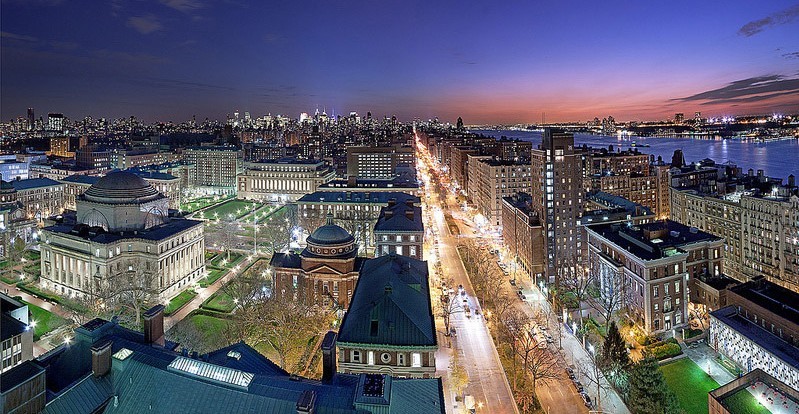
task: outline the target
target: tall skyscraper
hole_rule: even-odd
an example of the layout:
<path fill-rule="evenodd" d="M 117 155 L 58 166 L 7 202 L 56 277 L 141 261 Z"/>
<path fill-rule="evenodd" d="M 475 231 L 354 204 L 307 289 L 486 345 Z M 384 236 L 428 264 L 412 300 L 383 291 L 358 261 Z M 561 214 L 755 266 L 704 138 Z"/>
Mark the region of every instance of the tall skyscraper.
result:
<path fill-rule="evenodd" d="M 582 170 L 581 153 L 574 148 L 574 137 L 572 133 L 557 129 L 545 128 L 541 146 L 531 152 L 531 170 L 532 180 L 531 193 L 534 206 L 543 222 L 546 254 L 546 278 L 548 283 L 557 283 L 559 274 L 565 267 L 576 268 L 582 260 L 583 241 L 578 226 L 583 207 Z"/>
<path fill-rule="evenodd" d="M 30 131 L 34 130 L 35 126 L 35 122 L 34 109 L 30 106 L 27 110 L 27 121 L 28 125 L 27 126 L 29 131 Z"/>

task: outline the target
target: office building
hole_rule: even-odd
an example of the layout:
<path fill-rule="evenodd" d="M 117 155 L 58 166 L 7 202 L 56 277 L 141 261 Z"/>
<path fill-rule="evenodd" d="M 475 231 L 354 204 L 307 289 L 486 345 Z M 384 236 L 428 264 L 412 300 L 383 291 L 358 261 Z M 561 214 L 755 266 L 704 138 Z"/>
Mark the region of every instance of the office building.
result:
<path fill-rule="evenodd" d="M 58 136 L 50 138 L 50 155 L 66 158 L 74 158 L 75 153 L 72 149 L 70 142 L 70 137 L 64 136 Z"/>
<path fill-rule="evenodd" d="M 18 161 L 14 155 L 7 156 L 0 156 L 0 178 L 5 181 L 11 181 L 29 178 L 30 174 L 29 168 L 30 164 L 25 161 Z"/>
<path fill-rule="evenodd" d="M 23 303 L 0 292 L 0 323 L 0 373 L 5 372 L 33 358 L 33 331 L 29 317 L 29 310 L 27 304 Z"/>
<path fill-rule="evenodd" d="M 392 178 L 405 175 L 411 175 L 415 177 L 415 153 L 413 147 L 407 146 L 392 146 L 388 147 L 348 147 L 346 151 L 347 155 L 347 176 L 354 176 L 360 178 L 374 178 L 381 179 Z"/>
<path fill-rule="evenodd" d="M 65 120 L 63 114 L 57 113 L 49 113 L 47 119 L 48 127 L 48 131 L 58 132 L 62 132 L 64 130 L 65 124 L 64 126 Z"/>

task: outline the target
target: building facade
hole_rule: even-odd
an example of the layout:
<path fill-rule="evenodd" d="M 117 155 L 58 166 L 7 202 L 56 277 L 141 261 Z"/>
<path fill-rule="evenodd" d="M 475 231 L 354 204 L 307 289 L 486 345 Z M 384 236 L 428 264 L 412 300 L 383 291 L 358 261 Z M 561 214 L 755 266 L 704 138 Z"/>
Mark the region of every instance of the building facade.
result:
<path fill-rule="evenodd" d="M 799 294 L 770 282 L 762 276 L 751 281 L 729 288 L 726 297 L 726 306 L 710 313 L 710 325 L 708 343 L 711 347 L 726 358 L 732 361 L 744 372 L 749 372 L 758 368 L 794 389 L 799 389 L 799 310 L 796 305 L 799 301 Z"/>
<path fill-rule="evenodd" d="M 55 225 L 42 229 L 41 260 L 41 287 L 62 295 L 113 301 L 120 283 L 132 280 L 141 285 L 136 288 L 152 292 L 160 300 L 167 300 L 179 293 L 190 284 L 205 276 L 205 255 L 203 225 L 201 221 L 171 218 L 167 215 L 169 200 L 150 184 L 136 175 L 128 172 L 113 172 L 101 178 L 84 193 L 78 196 L 76 214 L 62 216 Z"/>
<path fill-rule="evenodd" d="M 590 272 L 598 281 L 604 303 L 617 303 L 619 308 L 627 308 L 630 316 L 647 334 L 661 333 L 685 326 L 688 321 L 689 288 L 691 279 L 709 276 L 720 276 L 723 272 L 722 252 L 724 240 L 710 234 L 693 229 L 678 223 L 667 220 L 635 226 L 622 224 L 600 224 L 587 227 Z"/>
<path fill-rule="evenodd" d="M 335 178 L 335 171 L 327 163 L 317 160 L 304 161 L 292 158 L 282 158 L 277 160 L 257 162 L 245 162 L 243 172 L 237 176 L 237 194 L 238 198 L 249 200 L 291 202 L 295 201 L 303 195 L 315 192 L 320 185 L 327 183 Z"/>
<path fill-rule="evenodd" d="M 546 275 L 549 283 L 558 283 L 559 279 L 558 274 L 566 267 L 571 273 L 582 263 L 583 241 L 578 224 L 582 214 L 584 201 L 583 195 L 581 151 L 574 149 L 574 134 L 555 129 L 547 128 L 544 132 L 541 146 L 537 149 L 533 149 L 531 155 L 531 166 L 532 184 L 529 190 L 533 200 L 533 205 L 542 221 L 544 229 L 545 245 Z"/>
<path fill-rule="evenodd" d="M 234 193 L 237 185 L 237 175 L 239 171 L 239 150 L 235 147 L 197 147 L 187 148 L 183 153 L 184 161 L 195 166 L 190 172 L 189 181 L 195 186 L 212 193 Z"/>
<path fill-rule="evenodd" d="M 30 323 L 28 306 L 24 303 L 10 297 L 0 291 L 0 320 L 2 323 L 2 330 L 0 330 L 0 373 L 5 372 L 33 358 L 33 330 Z"/>
<path fill-rule="evenodd" d="M 540 218 L 532 207 L 532 197 L 526 193 L 519 193 L 503 198 L 502 213 L 502 227 L 503 245 L 528 276 L 530 276 L 534 282 L 538 282 L 544 274 L 545 261 L 544 256 L 544 240 L 543 229 Z"/>
<path fill-rule="evenodd" d="M 24 207 L 27 218 L 40 221 L 50 216 L 63 212 L 64 206 L 64 185 L 57 181 L 47 178 L 38 178 L 34 179 L 20 180 L 11 182 L 17 193 L 17 197 Z"/>
<path fill-rule="evenodd" d="M 472 182 L 477 184 L 473 189 L 470 183 L 469 197 L 472 202 L 492 226 L 500 226 L 502 219 L 502 198 L 521 192 L 529 193 L 531 184 L 530 165 L 525 163 L 519 163 L 511 161 L 504 161 L 493 159 L 481 159 L 474 165 L 475 178 Z"/>
<path fill-rule="evenodd" d="M 388 201 L 388 205 L 382 208 L 373 231 L 376 245 L 375 256 L 382 256 L 393 254 L 408 256 L 419 260 L 423 260 L 424 226 L 422 219 L 422 208 L 415 205 L 412 199 L 406 199 L 404 203 L 398 203 L 393 199 Z"/>
<path fill-rule="evenodd" d="M 412 146 L 392 146 L 390 147 L 348 147 L 346 151 L 347 153 L 347 176 L 353 176 L 361 178 L 393 178 L 402 175 L 401 167 L 408 169 L 415 169 L 415 152 Z"/>
<path fill-rule="evenodd" d="M 332 215 L 328 215 L 326 224 L 316 229 L 306 240 L 307 247 L 298 254 L 292 251 L 285 253 L 273 253 L 270 263 L 274 271 L 274 293 L 281 297 L 310 304 L 346 310 L 350 304 L 359 274 L 360 267 L 364 259 L 357 256 L 358 249 L 354 237 L 342 228 L 334 224 Z"/>
<path fill-rule="evenodd" d="M 364 262 L 351 304 L 342 321 L 338 336 L 337 347 L 339 372 L 384 374 L 399 377 L 433 378 L 436 370 L 435 354 L 438 349 L 437 338 L 429 290 L 428 269 L 426 262 L 395 254 L 390 254 Z"/>

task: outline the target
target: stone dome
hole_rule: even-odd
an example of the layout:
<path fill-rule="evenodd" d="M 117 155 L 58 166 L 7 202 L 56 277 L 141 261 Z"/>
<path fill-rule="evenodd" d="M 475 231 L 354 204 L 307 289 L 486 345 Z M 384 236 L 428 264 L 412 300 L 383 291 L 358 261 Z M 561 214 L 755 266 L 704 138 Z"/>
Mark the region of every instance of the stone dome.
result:
<path fill-rule="evenodd" d="M 355 251 L 355 239 L 348 231 L 333 223 L 332 215 L 328 214 L 326 224 L 318 228 L 310 235 L 306 239 L 307 246 L 306 251 L 312 254 L 322 256 L 336 256 L 349 255 Z"/>
<path fill-rule="evenodd" d="M 107 204 L 136 204 L 156 200 L 163 197 L 151 184 L 135 174 L 129 172 L 120 171 L 110 173 L 101 178 L 84 193 L 85 200 Z"/>

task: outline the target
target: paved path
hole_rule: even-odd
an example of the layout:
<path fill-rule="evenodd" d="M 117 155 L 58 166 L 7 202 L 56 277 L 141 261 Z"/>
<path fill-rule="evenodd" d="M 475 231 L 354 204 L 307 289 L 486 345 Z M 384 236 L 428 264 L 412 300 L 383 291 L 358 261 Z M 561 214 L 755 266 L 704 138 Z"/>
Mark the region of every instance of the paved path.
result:
<path fill-rule="evenodd" d="M 685 355 L 698 365 L 701 369 L 708 373 L 719 385 L 724 385 L 736 378 L 720 365 L 716 357 L 715 351 L 703 341 L 702 343 L 696 343 L 696 348 L 691 348 L 687 346 L 683 345 L 682 349 Z"/>

